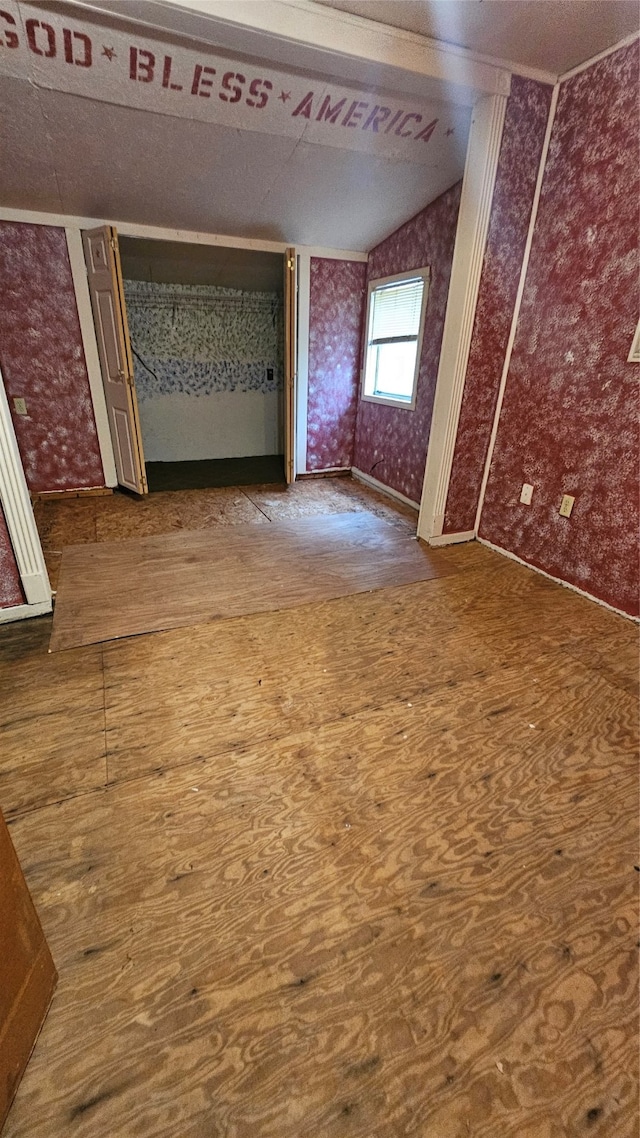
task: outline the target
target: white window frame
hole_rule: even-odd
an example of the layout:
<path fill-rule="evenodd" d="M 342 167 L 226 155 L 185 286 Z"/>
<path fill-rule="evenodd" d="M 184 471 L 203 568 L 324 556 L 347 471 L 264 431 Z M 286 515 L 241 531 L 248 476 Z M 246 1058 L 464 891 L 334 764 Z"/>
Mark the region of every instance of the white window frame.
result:
<path fill-rule="evenodd" d="M 367 312 L 363 350 L 363 365 L 361 371 L 361 400 L 411 411 L 415 410 L 417 397 L 417 385 L 422 351 L 424 330 L 430 283 L 430 266 L 416 269 L 369 281 L 367 296 Z M 422 277 L 423 289 L 420 320 L 417 341 L 416 360 L 413 378 L 411 400 L 366 393 L 366 373 L 372 314 L 372 295 L 377 289 L 392 284 L 412 281 Z"/>

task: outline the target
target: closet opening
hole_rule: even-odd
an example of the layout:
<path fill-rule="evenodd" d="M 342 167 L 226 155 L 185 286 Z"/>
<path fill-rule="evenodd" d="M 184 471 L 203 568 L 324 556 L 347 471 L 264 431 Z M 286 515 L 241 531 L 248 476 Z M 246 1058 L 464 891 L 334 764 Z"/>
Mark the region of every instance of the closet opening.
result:
<path fill-rule="evenodd" d="M 150 492 L 285 481 L 284 452 L 284 373 L 283 256 L 277 253 L 120 236 L 118 242 L 146 478 Z"/>

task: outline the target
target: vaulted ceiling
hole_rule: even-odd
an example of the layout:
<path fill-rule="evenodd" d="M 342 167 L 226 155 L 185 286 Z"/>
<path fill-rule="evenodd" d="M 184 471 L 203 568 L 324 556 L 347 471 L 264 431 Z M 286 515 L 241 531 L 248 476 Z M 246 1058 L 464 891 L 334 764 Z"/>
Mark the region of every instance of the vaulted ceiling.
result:
<path fill-rule="evenodd" d="M 462 177 L 473 100 L 456 97 L 447 83 L 390 87 L 389 72 L 371 65 L 347 68 L 339 53 L 320 53 L 293 43 L 236 31 L 235 41 L 199 40 L 189 0 L 171 5 L 142 0 L 41 4 L 4 0 L 0 24 L 0 153 L 0 205 L 292 243 L 366 251 Z M 291 12 L 320 11 L 334 21 L 358 21 L 326 5 L 437 33 L 440 23 L 446 35 L 486 48 L 493 43 L 524 51 L 523 22 L 510 10 L 527 8 L 538 33 L 528 41 L 570 51 L 579 54 L 599 45 L 629 22 L 626 2 L 567 5 L 576 8 L 615 9 L 615 15 L 593 19 L 577 45 L 568 22 L 563 34 L 555 12 L 568 6 L 560 3 L 440 1 L 434 4 L 345 0 L 322 0 L 324 7 L 304 1 L 290 5 Z M 193 9 L 206 10 L 206 2 L 193 0 Z M 491 25 L 503 36 L 491 41 Z M 551 58 L 538 46 L 538 58 Z"/>

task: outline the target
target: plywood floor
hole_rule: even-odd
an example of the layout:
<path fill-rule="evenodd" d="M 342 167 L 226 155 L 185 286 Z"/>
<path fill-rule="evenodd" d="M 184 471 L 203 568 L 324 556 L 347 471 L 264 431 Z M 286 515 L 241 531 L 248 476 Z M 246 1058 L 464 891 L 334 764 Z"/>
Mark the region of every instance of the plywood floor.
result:
<path fill-rule="evenodd" d="M 54 616 L 51 650 L 56 651 L 124 637 L 262 611 L 280 611 L 300 605 L 440 576 L 452 571 L 447 559 L 369 512 L 346 512 L 277 522 L 267 526 L 243 525 L 98 544 L 70 546 L 64 551 Z"/>
<path fill-rule="evenodd" d="M 288 488 L 278 484 L 191 490 L 154 493 L 141 500 L 119 491 L 110 496 L 36 501 L 34 510 L 52 586 L 57 589 L 62 553 L 68 545 L 99 543 L 249 524 L 264 524 L 331 513 L 339 514 L 365 510 L 387 521 L 401 532 L 415 534 L 417 514 L 411 508 L 400 505 L 348 478 L 302 480 Z"/>
<path fill-rule="evenodd" d="M 637 633 L 631 624 L 476 544 L 441 551 L 456 571 L 440 579 L 48 655 L 49 618 L 0 628 L 0 799 L 60 973 L 58 991 L 2 1138 L 265 1138 L 468 1138 L 637 1138 Z"/>

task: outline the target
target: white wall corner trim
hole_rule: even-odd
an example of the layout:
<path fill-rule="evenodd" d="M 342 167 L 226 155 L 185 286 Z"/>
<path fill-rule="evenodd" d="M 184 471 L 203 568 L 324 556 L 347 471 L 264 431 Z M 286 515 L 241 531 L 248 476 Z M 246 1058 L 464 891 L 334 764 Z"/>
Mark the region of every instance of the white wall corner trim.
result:
<path fill-rule="evenodd" d="M 50 611 L 52 593 L 21 460 L 2 377 L 0 372 L 0 497 L 27 605 L 46 605 Z"/>
<path fill-rule="evenodd" d="M 639 38 L 639 33 L 636 31 L 624 37 L 615 44 L 607 48 L 560 75 L 557 81 L 561 83 L 588 69 L 603 59 L 632 44 Z"/>
<path fill-rule="evenodd" d="M 375 490 L 399 501 L 417 511 L 419 508 L 419 504 L 393 488 L 388 486 L 371 475 L 364 472 L 355 467 L 351 467 L 351 472 L 352 476 Z"/>
<path fill-rule="evenodd" d="M 478 534 L 498 429 L 499 423 L 517 329 L 529 262 L 531 249 L 538 211 L 542 186 L 559 93 L 559 84 L 555 84 L 552 94 L 545 135 L 543 143 L 525 247 L 509 336 L 507 343 L 491 434 L 488 447 L 480 490 L 475 522 L 475 529 Z"/>
<path fill-rule="evenodd" d="M 439 366 L 418 526 L 418 536 L 428 541 L 442 534 L 447 497 L 470 349 L 506 109 L 506 96 L 496 95 L 479 99 L 474 110 L 468 145 Z"/>
<path fill-rule="evenodd" d="M 109 425 L 104 390 L 85 264 L 80 227 L 66 227 L 65 232 L 79 320 L 99 446 L 106 487 L 113 487 L 117 486 L 117 477 L 112 440 Z"/>
<path fill-rule="evenodd" d="M 564 587 L 634 623 L 640 623 L 640 617 L 636 617 L 612 605 L 598 597 L 563 579 L 552 575 L 540 568 L 524 560 L 512 552 L 492 543 L 486 539 L 478 536 L 477 540 L 486 547 L 497 553 L 510 559 L 553 582 Z"/>
<path fill-rule="evenodd" d="M 298 474 L 304 474 L 307 470 L 308 397 L 309 362 L 310 308 L 310 268 L 311 256 L 305 249 L 298 252 L 298 271 L 297 275 L 298 295 L 296 390 L 296 438 L 297 460 L 296 465 Z"/>
<path fill-rule="evenodd" d="M 433 547 L 439 547 L 454 544 L 468 542 L 474 540 L 476 535 L 475 530 L 469 530 L 435 536 L 428 539 L 428 544 Z"/>

